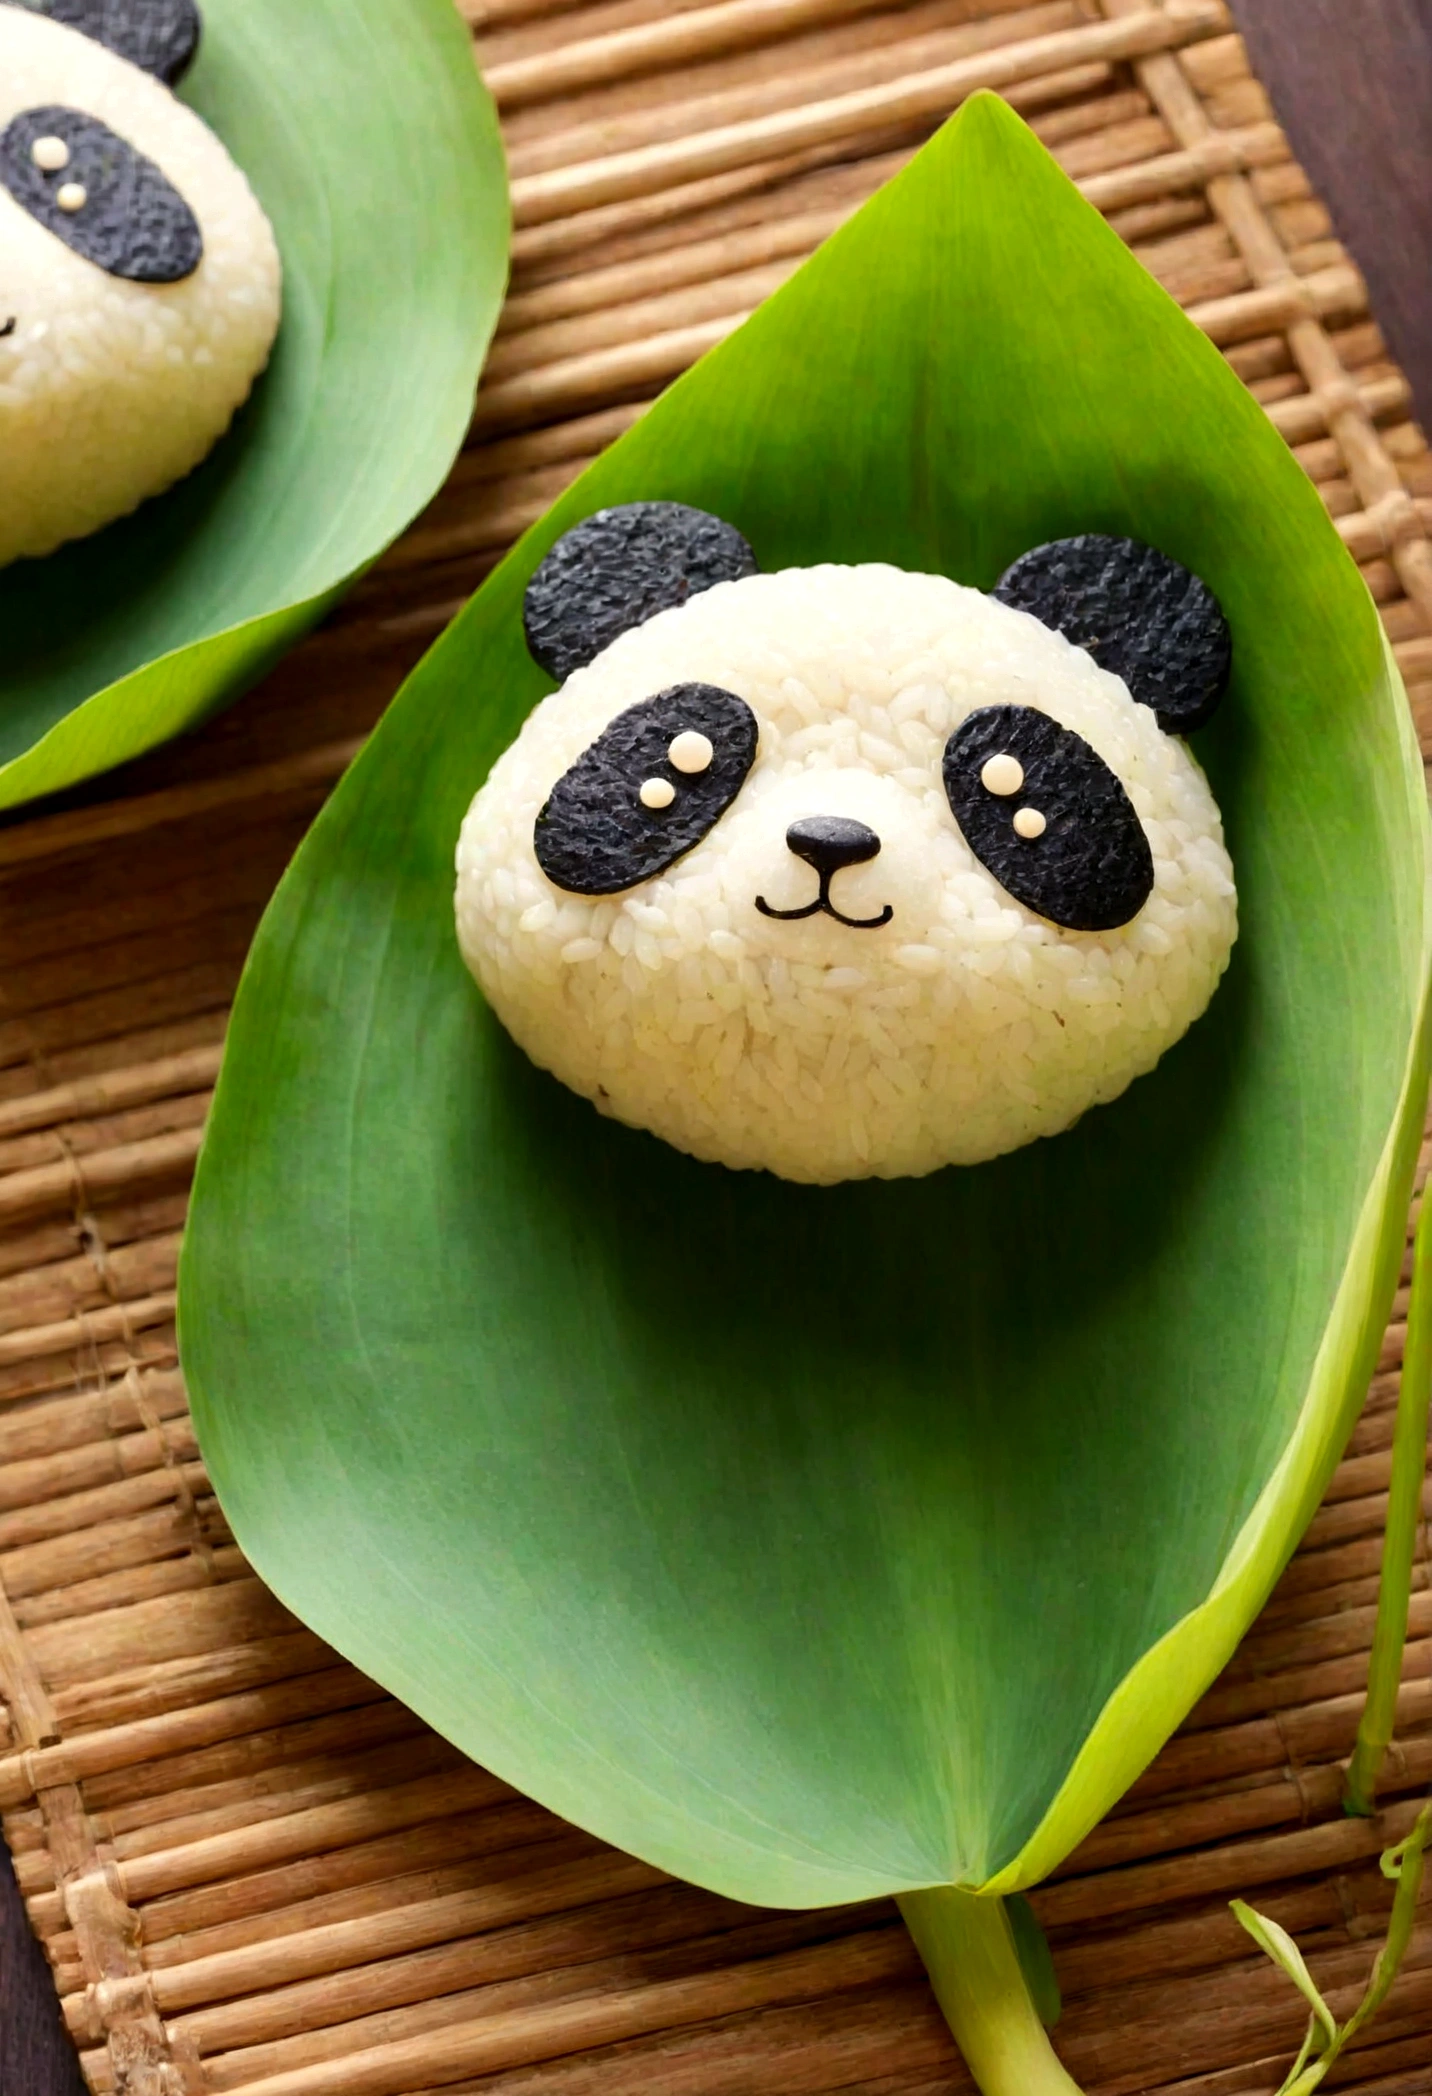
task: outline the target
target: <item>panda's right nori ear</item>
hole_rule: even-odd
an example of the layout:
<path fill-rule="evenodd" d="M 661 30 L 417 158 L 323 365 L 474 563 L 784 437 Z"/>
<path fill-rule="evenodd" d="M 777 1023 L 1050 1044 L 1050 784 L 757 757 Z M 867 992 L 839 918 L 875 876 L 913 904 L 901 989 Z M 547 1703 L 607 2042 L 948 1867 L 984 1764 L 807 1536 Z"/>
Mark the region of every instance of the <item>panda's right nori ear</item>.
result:
<path fill-rule="evenodd" d="M 183 75 L 194 57 L 200 37 L 200 17 L 194 0 L 8 0 L 8 4 L 32 5 L 36 12 L 79 32 L 171 86 Z"/>
<path fill-rule="evenodd" d="M 749 544 L 734 527 L 707 512 L 674 501 L 643 501 L 600 510 L 571 528 L 553 544 L 528 583 L 524 601 L 524 632 L 533 659 L 560 682 L 595 657 L 623 632 L 717 584 L 755 574 L 757 565 Z"/>
<path fill-rule="evenodd" d="M 1134 700 L 1150 707 L 1167 733 L 1186 735 L 1203 726 L 1220 703 L 1230 676 L 1232 638 L 1218 598 L 1201 578 L 1163 552 L 1138 540 L 1086 533 L 1038 546 L 1018 558 L 994 586 L 993 597 L 1031 615 L 1088 653 L 1103 668 L 1122 678 Z"/>

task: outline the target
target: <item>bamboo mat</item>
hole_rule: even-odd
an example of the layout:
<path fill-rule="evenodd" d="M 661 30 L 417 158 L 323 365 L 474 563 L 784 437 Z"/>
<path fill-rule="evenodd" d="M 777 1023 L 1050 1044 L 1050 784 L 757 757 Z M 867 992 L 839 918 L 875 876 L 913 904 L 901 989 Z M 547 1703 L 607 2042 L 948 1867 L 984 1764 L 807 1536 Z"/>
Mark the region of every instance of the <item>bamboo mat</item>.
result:
<path fill-rule="evenodd" d="M 892 1906 L 789 1915 L 753 1911 L 679 1885 L 579 1834 L 469 1764 L 293 1621 L 248 1571 L 213 1500 L 187 1417 L 174 1344 L 174 1272 L 187 1186 L 243 949 L 288 854 L 398 679 L 516 533 L 675 375 L 764 296 L 976 86 L 1000 87 L 1247 381 L 1314 480 L 1374 592 L 1432 745 L 1432 464 L 1353 267 L 1290 153 L 1218 0 L 920 0 L 895 8 L 860 0 L 616 0 L 563 10 L 548 0 L 474 0 L 468 11 L 507 125 L 517 224 L 514 286 L 467 448 L 443 494 L 323 631 L 210 730 L 67 808 L 0 831 L 0 1804 L 22 1887 L 92 2089 L 122 2096 L 421 2096 L 438 2089 L 508 2096 L 736 2096 L 845 2090 L 912 2096 L 969 2089 Z M 1066 1990 L 1059 2050 L 1091 2096 L 1245 2096 L 1273 2090 L 1302 2030 L 1298 1998 L 1231 1921 L 1227 1897 L 1245 1893 L 1297 1933 L 1340 2016 L 1361 1992 L 1389 1904 L 1375 1855 L 1405 1830 L 1432 1777 L 1432 1557 L 1422 1534 L 1397 1755 L 1376 1826 L 1340 1816 L 1338 1759 L 1351 1747 L 1370 1640 L 1405 1298 L 1400 1298 L 1361 1425 L 1307 1540 L 1232 1666 L 1128 1799 L 1036 1897 Z M 1379 2020 L 1333 2082 L 1376 2096 L 1427 2096 L 1432 2084 L 1432 1913 Z"/>

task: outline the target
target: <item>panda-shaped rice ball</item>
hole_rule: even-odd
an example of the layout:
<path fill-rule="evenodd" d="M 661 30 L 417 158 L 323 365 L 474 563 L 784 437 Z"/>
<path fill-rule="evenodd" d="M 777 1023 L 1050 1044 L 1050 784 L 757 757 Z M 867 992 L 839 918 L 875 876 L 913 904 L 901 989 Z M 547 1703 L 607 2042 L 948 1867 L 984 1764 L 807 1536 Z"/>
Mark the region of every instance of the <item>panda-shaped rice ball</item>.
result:
<path fill-rule="evenodd" d="M 1062 1129 L 1148 1071 L 1208 1006 L 1237 937 L 1236 892 L 1216 802 L 1182 736 L 1208 718 L 1227 682 L 1231 646 L 1221 611 L 1204 583 L 1161 553 L 1131 541 L 1088 536 L 1033 549 L 986 595 L 940 576 L 875 564 L 759 571 L 747 543 L 725 522 L 677 503 L 641 503 L 596 513 L 557 541 L 527 587 L 527 644 L 561 687 L 536 707 L 471 804 L 456 851 L 459 946 L 491 1006 L 527 1055 L 607 1113 L 700 1158 L 818 1184 L 980 1162 Z"/>
<path fill-rule="evenodd" d="M 212 450 L 267 362 L 280 315 L 280 264 L 271 229 L 244 178 L 209 128 L 170 91 L 195 49 L 199 24 L 191 0 L 46 0 L 42 11 L 0 0 L 0 566 L 94 531 L 182 478 Z"/>

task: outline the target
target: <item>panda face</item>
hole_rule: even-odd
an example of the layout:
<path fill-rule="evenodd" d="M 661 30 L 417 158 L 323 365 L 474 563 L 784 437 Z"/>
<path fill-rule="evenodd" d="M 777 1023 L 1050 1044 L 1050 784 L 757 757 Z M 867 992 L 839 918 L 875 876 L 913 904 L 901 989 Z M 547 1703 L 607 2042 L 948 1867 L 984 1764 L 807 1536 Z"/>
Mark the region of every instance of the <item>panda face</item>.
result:
<path fill-rule="evenodd" d="M 172 78 L 198 35 L 189 1 L 52 0 L 50 13 L 0 2 L 0 564 L 90 532 L 190 471 L 215 443 L 266 361 L 278 320 L 280 270 L 271 230 L 244 180 L 212 132 L 156 78 L 67 21 L 112 35 Z"/>
<path fill-rule="evenodd" d="M 875 564 L 756 573 L 731 548 L 727 579 L 707 582 L 605 642 L 534 712 L 473 803 L 459 842 L 457 908 L 462 951 L 498 1014 L 531 1057 L 609 1112 L 703 1157 L 816 1182 L 979 1161 L 1061 1128 L 1147 1070 L 1204 1010 L 1236 936 L 1236 898 L 1217 809 L 1196 761 L 1122 679 L 1030 612 L 941 578 Z M 528 602 L 528 632 L 547 653 L 561 644 L 540 569 Z M 1170 706 L 1226 670 L 1226 647 L 1163 690 Z M 1108 564 L 1104 540 L 1064 559 Z M 596 594 L 600 617 L 613 618 L 609 577 Z M 574 595 L 568 636 L 590 612 Z"/>

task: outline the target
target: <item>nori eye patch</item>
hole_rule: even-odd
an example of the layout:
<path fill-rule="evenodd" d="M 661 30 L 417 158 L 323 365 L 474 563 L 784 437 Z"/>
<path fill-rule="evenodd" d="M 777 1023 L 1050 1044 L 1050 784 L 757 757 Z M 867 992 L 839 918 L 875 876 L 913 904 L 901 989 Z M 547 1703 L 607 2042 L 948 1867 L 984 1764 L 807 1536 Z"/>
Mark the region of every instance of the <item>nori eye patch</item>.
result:
<path fill-rule="evenodd" d="M 950 737 L 943 755 L 943 778 L 952 813 L 975 856 L 1015 900 L 1067 930 L 1098 931 L 1116 928 L 1134 917 L 1152 892 L 1154 872 L 1149 842 L 1120 780 L 1084 739 L 1034 708 L 1007 705 L 976 709 Z M 1019 760 L 1025 781 L 1015 794 L 995 794 L 982 783 L 981 772 L 989 758 L 1006 753 Z M 1014 828 L 1015 813 L 1029 807 L 1044 815 L 1046 828 L 1038 838 L 1024 839 Z"/>
<path fill-rule="evenodd" d="M 1231 663 L 1231 637 L 1217 598 L 1197 576 L 1159 551 L 1134 540 L 1091 534 L 1060 540 L 1034 548 L 1012 564 L 993 589 L 994 598 L 1033 615 L 1089 653 L 1100 666 L 1122 678 L 1134 699 L 1151 707 L 1166 732 L 1186 735 L 1205 724 L 1227 686 Z"/>
<path fill-rule="evenodd" d="M 552 546 L 529 581 L 524 602 L 524 632 L 533 659 L 560 682 L 591 660 L 623 632 L 721 582 L 756 573 L 756 563 L 748 543 L 734 527 L 708 513 L 674 501 L 644 501 L 601 510 L 573 527 Z"/>
<path fill-rule="evenodd" d="M 182 76 L 194 57 L 200 34 L 200 16 L 192 0 L 11 0 L 90 38 L 124 59 L 172 86 Z"/>
<path fill-rule="evenodd" d="M 571 893 L 593 896 L 616 893 L 660 873 L 700 842 L 736 797 L 755 758 L 758 736 L 756 718 L 742 699 L 718 687 L 691 682 L 667 689 L 623 711 L 554 786 L 534 825 L 534 848 L 542 872 L 557 886 Z M 714 749 L 712 763 L 699 774 L 682 773 L 671 764 L 666 753 L 675 736 L 690 729 L 708 737 Z M 668 780 L 676 791 L 671 805 L 651 811 L 638 799 L 641 785 L 650 778 Z"/>
<path fill-rule="evenodd" d="M 171 283 L 190 276 L 203 258 L 203 238 L 193 211 L 159 168 L 96 118 L 60 105 L 21 111 L 0 134 L 0 183 L 30 216 L 80 256 L 115 277 L 143 283 Z M 47 173 L 36 166 L 31 153 L 36 140 L 53 134 L 69 147 L 70 159 L 62 170 Z M 87 199 L 78 211 L 64 211 L 57 200 L 60 189 L 71 182 L 83 185 Z"/>

